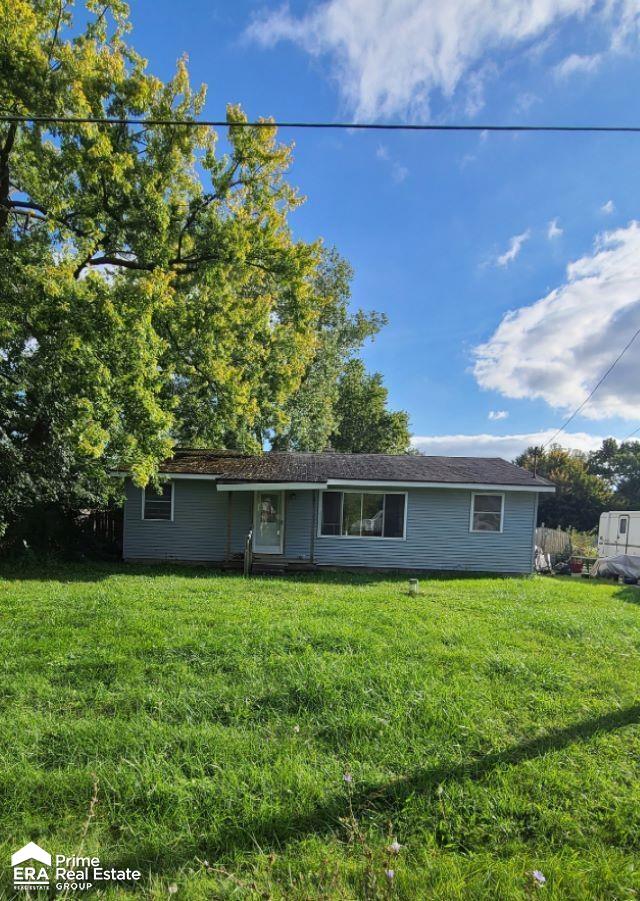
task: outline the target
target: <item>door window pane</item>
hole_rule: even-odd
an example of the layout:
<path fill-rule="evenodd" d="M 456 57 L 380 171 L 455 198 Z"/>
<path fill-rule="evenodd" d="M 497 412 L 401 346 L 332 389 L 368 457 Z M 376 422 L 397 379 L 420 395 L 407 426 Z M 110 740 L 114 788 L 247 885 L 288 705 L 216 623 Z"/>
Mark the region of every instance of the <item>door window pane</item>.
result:
<path fill-rule="evenodd" d="M 396 538 L 400 538 L 404 537 L 405 499 L 405 495 L 401 494 L 387 494 L 385 500 L 384 523 L 384 537 Z"/>
<path fill-rule="evenodd" d="M 281 534 L 281 493 L 270 493 L 262 492 L 258 494 L 256 545 L 257 548 L 271 548 L 279 546 Z"/>

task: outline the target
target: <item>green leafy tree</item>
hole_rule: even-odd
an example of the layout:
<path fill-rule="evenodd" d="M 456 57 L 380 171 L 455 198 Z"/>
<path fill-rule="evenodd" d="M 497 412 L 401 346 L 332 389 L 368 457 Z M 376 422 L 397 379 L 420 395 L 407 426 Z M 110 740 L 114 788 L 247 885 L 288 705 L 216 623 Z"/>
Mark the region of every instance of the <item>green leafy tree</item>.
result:
<path fill-rule="evenodd" d="M 640 442 L 636 441 L 618 443 L 613 437 L 604 440 L 601 448 L 589 455 L 589 470 L 606 481 L 612 493 L 612 505 L 618 509 L 640 509 Z"/>
<path fill-rule="evenodd" d="M 601 513 L 611 506 L 611 491 L 605 480 L 600 476 L 590 472 L 587 455 L 576 451 L 569 451 L 556 444 L 547 449 L 530 447 L 516 459 L 515 463 L 555 482 L 556 490 L 555 494 L 541 494 L 539 498 L 538 525 L 544 522 L 547 526 L 588 531 L 596 527 Z"/>
<path fill-rule="evenodd" d="M 229 107 L 228 152 L 218 153 L 215 133 L 204 127 L 76 123 L 0 124 L 0 533 L 26 513 L 54 503 L 71 507 L 107 496 L 107 472 L 113 465 L 130 465 L 137 483 L 144 484 L 177 441 L 260 450 L 265 434 L 281 434 L 288 425 L 288 406 L 317 355 L 318 325 L 335 299 L 322 291 L 321 245 L 293 240 L 288 219 L 302 200 L 286 180 L 291 148 L 278 144 L 274 127 L 242 128 L 243 111 Z M 192 90 L 184 61 L 166 84 L 147 73 L 144 61 L 126 44 L 127 7 L 118 0 L 90 1 L 76 23 L 70 6 L 55 0 L 0 0 L 0 108 L 6 113 L 74 117 L 194 120 L 202 108 L 205 89 Z"/>
<path fill-rule="evenodd" d="M 409 452 L 410 444 L 409 419 L 405 411 L 388 411 L 387 406 L 388 392 L 384 385 L 380 373 L 368 374 L 361 360 L 355 359 L 348 362 L 338 382 L 338 396 L 334 410 L 339 424 L 331 437 L 331 444 L 335 450 L 354 453 L 375 453 L 398 454 Z"/>
<path fill-rule="evenodd" d="M 387 320 L 382 314 L 359 311 L 352 315 L 349 310 L 351 267 L 334 249 L 324 253 L 317 272 L 315 290 L 326 302 L 318 323 L 314 352 L 298 390 L 290 399 L 287 408 L 288 421 L 283 430 L 272 438 L 272 449 L 318 452 L 326 448 L 338 424 L 337 404 L 339 397 L 339 382 L 347 364 L 358 352 L 366 340 L 374 337 Z"/>

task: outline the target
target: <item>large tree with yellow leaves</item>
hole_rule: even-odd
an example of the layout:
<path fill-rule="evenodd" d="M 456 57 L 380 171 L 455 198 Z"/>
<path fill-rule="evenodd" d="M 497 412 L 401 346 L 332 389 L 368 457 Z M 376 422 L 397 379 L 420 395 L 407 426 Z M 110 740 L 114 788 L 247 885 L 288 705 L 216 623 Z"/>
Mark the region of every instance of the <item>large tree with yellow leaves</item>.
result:
<path fill-rule="evenodd" d="M 260 450 L 266 436 L 287 432 L 291 403 L 318 351 L 322 324 L 345 300 L 319 273 L 328 260 L 319 243 L 295 241 L 287 220 L 301 200 L 285 179 L 291 149 L 277 142 L 274 127 L 239 127 L 245 119 L 241 109 L 230 107 L 225 152 L 218 152 L 215 133 L 205 127 L 60 122 L 0 124 L 0 533 L 26 511 L 55 503 L 76 506 L 91 502 L 104 491 L 110 466 L 130 465 L 138 482 L 145 483 L 176 442 Z M 204 89 L 192 90 L 184 61 L 166 84 L 146 72 L 146 63 L 126 44 L 127 7 L 118 0 L 88 0 L 79 24 L 66 0 L 0 0 L 0 114 L 99 119 L 194 120 L 204 105 Z"/>

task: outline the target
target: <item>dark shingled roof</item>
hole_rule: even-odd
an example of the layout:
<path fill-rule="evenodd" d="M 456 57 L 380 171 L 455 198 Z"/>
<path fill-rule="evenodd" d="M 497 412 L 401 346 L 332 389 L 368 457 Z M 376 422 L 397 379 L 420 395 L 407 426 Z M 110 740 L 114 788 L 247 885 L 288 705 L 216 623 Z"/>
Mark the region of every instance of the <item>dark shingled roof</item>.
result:
<path fill-rule="evenodd" d="M 530 487 L 552 486 L 551 482 L 500 458 L 368 454 L 268 452 L 261 455 L 251 456 L 235 452 L 185 449 L 177 450 L 172 458 L 161 464 L 160 471 L 167 474 L 216 475 L 224 482 L 310 482 L 323 483 L 330 479 L 394 482 L 431 482 L 487 484 Z"/>

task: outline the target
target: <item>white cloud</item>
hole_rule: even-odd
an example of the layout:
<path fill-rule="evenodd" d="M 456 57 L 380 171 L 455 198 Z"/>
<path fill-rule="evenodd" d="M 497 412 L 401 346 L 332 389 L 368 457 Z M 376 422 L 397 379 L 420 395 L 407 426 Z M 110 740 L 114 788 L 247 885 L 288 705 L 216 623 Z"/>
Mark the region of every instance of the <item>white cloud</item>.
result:
<path fill-rule="evenodd" d="M 531 445 L 541 445 L 554 436 L 555 428 L 543 431 L 500 436 L 489 434 L 467 434 L 416 436 L 412 437 L 412 446 L 424 453 L 434 455 L 497 457 L 512 460 Z M 559 435 L 555 443 L 572 450 L 590 451 L 600 447 L 605 436 L 598 436 L 582 432 Z"/>
<path fill-rule="evenodd" d="M 376 150 L 376 157 L 385 162 L 389 163 L 391 175 L 394 182 L 401 183 L 407 178 L 410 173 L 408 168 L 392 158 L 388 148 L 386 145 L 380 144 Z"/>
<path fill-rule="evenodd" d="M 409 169 L 406 167 L 396 162 L 394 162 L 392 166 L 392 177 L 396 183 L 400 183 L 404 181 L 409 174 Z"/>
<path fill-rule="evenodd" d="M 530 231 L 528 228 L 526 231 L 510 238 L 509 247 L 505 252 L 496 258 L 496 264 L 501 267 L 505 267 L 518 256 L 524 243 L 530 238 Z"/>
<path fill-rule="evenodd" d="M 526 52 L 531 55 L 537 46 L 552 43 L 555 29 L 565 20 L 579 21 L 590 13 L 596 20 L 602 43 L 599 53 L 624 51 L 637 36 L 640 14 L 636 0 L 503 0 L 323 0 L 298 16 L 285 5 L 276 10 L 268 10 L 254 19 L 246 32 L 246 38 L 268 47 L 282 41 L 294 42 L 314 57 L 327 57 L 348 110 L 361 119 L 401 116 L 427 116 L 433 95 L 453 101 L 470 116 L 476 114 L 482 106 L 486 78 L 495 77 L 496 68 L 505 58 L 518 59 Z M 587 57 L 576 53 L 558 65 L 570 71 L 586 64 Z"/>
<path fill-rule="evenodd" d="M 600 208 L 601 212 L 607 215 L 611 215 L 615 210 L 615 206 L 612 200 L 609 200 L 603 204 Z"/>
<path fill-rule="evenodd" d="M 528 112 L 533 106 L 541 101 L 540 97 L 533 93 L 524 91 L 516 97 L 515 107 L 517 112 L 524 113 Z"/>
<path fill-rule="evenodd" d="M 554 74 L 560 78 L 565 78 L 578 73 L 583 73 L 595 71 L 599 66 L 603 60 L 604 54 L 600 53 L 589 55 L 582 55 L 573 53 L 564 59 L 554 67 Z"/>
<path fill-rule="evenodd" d="M 568 412 L 582 401 L 640 325 L 640 224 L 632 221 L 629 226 L 598 236 L 593 253 L 568 265 L 565 282 L 537 302 L 506 314 L 490 339 L 475 349 L 474 374 L 479 385 L 511 398 L 541 398 L 554 408 Z M 628 351 L 581 413 L 593 420 L 616 416 L 640 420 L 639 339 Z"/>
<path fill-rule="evenodd" d="M 558 226 L 558 220 L 559 219 L 555 218 L 550 221 L 548 225 L 547 236 L 550 240 L 563 234 L 563 229 Z"/>
<path fill-rule="evenodd" d="M 502 410 L 495 411 L 491 410 L 488 415 L 488 419 L 492 421 L 498 421 L 507 419 L 509 415 L 508 411 Z"/>

